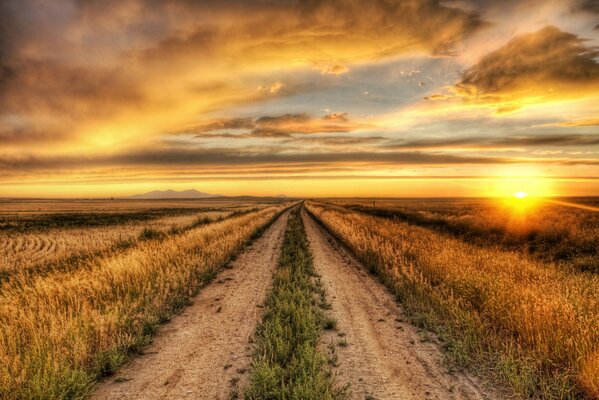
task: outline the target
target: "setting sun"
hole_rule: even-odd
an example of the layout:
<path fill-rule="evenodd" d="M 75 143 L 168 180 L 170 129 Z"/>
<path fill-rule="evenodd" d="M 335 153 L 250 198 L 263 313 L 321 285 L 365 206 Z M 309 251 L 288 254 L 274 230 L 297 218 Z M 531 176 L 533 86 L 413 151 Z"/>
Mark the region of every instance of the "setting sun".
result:
<path fill-rule="evenodd" d="M 527 193 L 526 192 L 518 191 L 519 192 L 515 192 L 514 195 L 517 198 L 522 199 L 526 197 L 527 197 Z"/>

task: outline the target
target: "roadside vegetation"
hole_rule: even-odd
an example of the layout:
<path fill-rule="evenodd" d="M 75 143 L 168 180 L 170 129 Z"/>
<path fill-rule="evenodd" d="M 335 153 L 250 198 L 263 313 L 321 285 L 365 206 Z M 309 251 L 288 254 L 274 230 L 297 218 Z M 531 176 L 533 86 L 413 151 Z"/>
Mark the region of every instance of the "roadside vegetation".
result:
<path fill-rule="evenodd" d="M 414 324 L 437 333 L 455 368 L 467 367 L 503 382 L 521 398 L 560 399 L 599 398 L 599 275 L 574 273 L 531 258 L 520 252 L 508 251 L 496 246 L 479 246 L 433 229 L 399 219 L 377 217 L 339 206 L 309 203 L 307 209 L 326 228 L 346 245 L 364 265 L 394 292 Z"/>
<path fill-rule="evenodd" d="M 251 240 L 258 235 L 279 216 L 286 206 L 280 205 L 212 222 L 206 220 L 190 229 L 156 238 L 148 237 L 123 251 L 104 257 L 88 260 L 83 268 L 66 271 L 55 270 L 44 274 L 30 274 L 5 283 L 0 294 L 0 399 L 17 399 L 81 398 L 88 394 L 97 379 L 114 371 L 125 361 L 130 353 L 140 351 L 147 345 L 159 326 L 181 310 L 197 292 Z"/>
<path fill-rule="evenodd" d="M 279 265 L 274 275 L 273 286 L 267 299 L 262 322 L 257 329 L 256 338 L 256 354 L 251 368 L 250 385 L 245 394 L 245 399 L 290 399 L 339 399 L 345 397 L 345 389 L 338 387 L 333 377 L 330 366 L 331 360 L 319 345 L 319 339 L 322 329 L 334 329 L 335 321 L 325 315 L 323 310 L 327 305 L 324 290 L 321 286 L 314 269 L 307 239 L 298 206 L 290 215 L 284 239 Z"/>

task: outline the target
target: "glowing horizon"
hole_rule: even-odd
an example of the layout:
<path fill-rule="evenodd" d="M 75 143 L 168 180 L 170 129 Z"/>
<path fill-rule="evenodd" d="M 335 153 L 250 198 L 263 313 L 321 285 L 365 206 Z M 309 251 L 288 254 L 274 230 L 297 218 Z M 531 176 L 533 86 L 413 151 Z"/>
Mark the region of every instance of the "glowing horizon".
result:
<path fill-rule="evenodd" d="M 464 1 L 410 0 L 358 0 L 197 2 L 186 0 L 110 0 L 101 3 L 78 0 L 6 1 L 0 5 L 0 105 L 0 197 L 119 197 L 153 190 L 190 189 L 226 195 L 374 197 L 510 196 L 523 191 L 528 197 L 599 196 L 599 9 L 589 0 Z"/>

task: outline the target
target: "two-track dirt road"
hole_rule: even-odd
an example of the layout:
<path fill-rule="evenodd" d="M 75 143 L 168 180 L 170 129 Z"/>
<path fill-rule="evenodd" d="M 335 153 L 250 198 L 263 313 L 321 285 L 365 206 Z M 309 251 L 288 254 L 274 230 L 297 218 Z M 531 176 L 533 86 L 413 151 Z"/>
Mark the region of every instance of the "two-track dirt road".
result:
<path fill-rule="evenodd" d="M 229 399 L 238 381 L 244 382 L 245 371 L 250 365 L 252 350 L 249 340 L 255 330 L 261 314 L 260 306 L 265 300 L 278 259 L 289 212 L 280 217 L 267 231 L 248 248 L 225 270 L 220 273 L 215 281 L 202 290 L 193 300 L 193 304 L 161 329 L 154 342 L 143 355 L 136 358 L 115 376 L 99 385 L 93 399 Z"/>
<path fill-rule="evenodd" d="M 332 332 L 323 340 L 336 342 L 345 339 L 348 347 L 338 347 L 339 366 L 336 371 L 340 383 L 350 383 L 350 398 L 355 399 L 438 399 L 500 399 L 497 393 L 488 393 L 472 378 L 462 373 L 449 373 L 442 363 L 442 355 L 438 345 L 431 341 L 424 341 L 416 328 L 403 322 L 402 313 L 392 295 L 347 253 L 337 242 L 303 211 L 302 215 L 314 260 L 314 265 L 321 278 L 332 306 L 331 313 L 338 321 L 338 331 L 344 334 L 343 338 Z"/>
<path fill-rule="evenodd" d="M 288 216 L 288 211 L 243 253 L 193 300 L 193 304 L 162 328 L 151 346 L 117 374 L 99 385 L 92 399 L 230 399 L 233 391 L 243 391 L 253 349 L 249 339 L 254 334 L 279 256 Z M 302 210 L 302 216 L 316 267 L 332 306 L 331 312 L 338 322 L 337 331 L 323 335 L 323 343 L 346 341 L 348 346 L 337 346 L 338 367 L 334 369 L 340 384 L 350 383 L 350 399 L 417 399 L 444 400 L 501 399 L 496 392 L 485 389 L 474 379 L 463 373 L 451 373 L 443 366 L 440 348 L 433 340 L 425 341 L 417 329 L 404 322 L 400 308 L 386 288 L 371 276 L 326 232 Z"/>

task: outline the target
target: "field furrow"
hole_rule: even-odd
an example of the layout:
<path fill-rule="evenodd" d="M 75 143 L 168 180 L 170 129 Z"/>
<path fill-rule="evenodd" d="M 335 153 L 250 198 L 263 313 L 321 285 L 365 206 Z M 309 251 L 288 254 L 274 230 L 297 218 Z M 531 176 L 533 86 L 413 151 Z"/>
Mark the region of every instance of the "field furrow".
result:
<path fill-rule="evenodd" d="M 123 224 L 109 227 L 50 230 L 35 233 L 15 234 L 0 234 L 0 241 L 7 250 L 0 259 L 0 275 L 9 276 L 28 271 L 44 271 L 57 268 L 63 264 L 72 265 L 77 258 L 96 257 L 102 255 L 108 255 L 114 251 L 122 249 L 136 242 L 142 233 L 149 230 L 158 234 L 165 234 L 174 233 L 188 229 L 199 221 L 206 222 L 226 218 L 232 215 L 237 215 L 240 211 L 208 211 L 183 216 L 169 217 L 154 220 Z"/>

